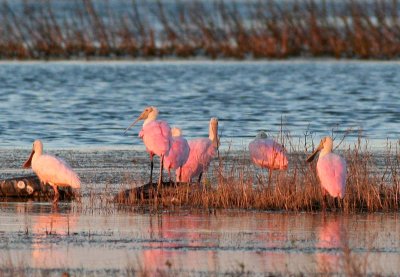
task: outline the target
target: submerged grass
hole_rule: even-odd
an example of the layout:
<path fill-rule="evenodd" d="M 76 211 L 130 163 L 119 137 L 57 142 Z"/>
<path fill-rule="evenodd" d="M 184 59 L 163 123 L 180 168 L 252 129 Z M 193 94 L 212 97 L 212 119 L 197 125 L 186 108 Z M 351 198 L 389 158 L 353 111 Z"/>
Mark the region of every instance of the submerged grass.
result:
<path fill-rule="evenodd" d="M 394 144 L 387 142 L 386 151 L 381 157 L 376 157 L 370 149 L 368 140 L 360 137 L 354 144 L 346 146 L 340 153 L 346 159 L 348 170 L 345 196 L 343 200 L 334 199 L 327 195 L 325 196 L 318 179 L 315 162 L 311 164 L 305 163 L 306 156 L 310 151 L 312 142 L 308 143 L 306 138 L 303 150 L 294 149 L 289 137 L 284 143 L 291 153 L 289 157 L 289 171 L 274 171 L 270 181 L 268 177 L 268 172 L 256 168 L 251 164 L 246 149 L 239 155 L 228 150 L 226 153 L 221 153 L 220 157 L 213 163 L 208 173 L 201 184 L 181 184 L 177 186 L 163 187 L 158 192 L 152 191 L 149 200 L 133 192 L 127 198 L 125 193 L 120 193 L 117 202 L 140 209 L 144 207 L 152 210 L 175 209 L 179 208 L 192 209 L 209 209 L 212 213 L 213 209 L 246 209 L 292 211 L 332 211 L 348 213 L 361 212 L 398 212 L 400 205 L 400 189 L 399 185 L 400 155 L 398 148 L 400 141 Z"/>
<path fill-rule="evenodd" d="M 352 0 L 340 1 L 310 0 L 288 1 L 228 1 L 224 0 L 204 1 L 130 1 L 121 1 L 122 8 L 118 10 L 111 7 L 108 0 L 79 0 L 71 1 L 68 11 L 56 6 L 55 1 L 47 0 L 40 1 L 32 0 L 21 1 L 21 5 L 16 5 L 6 0 L 2 0 L 0 7 L 0 58 L 23 59 L 79 58 L 102 57 L 112 58 L 121 57 L 179 57 L 183 58 L 201 56 L 216 58 L 283 58 L 303 56 L 372 59 L 385 59 L 398 58 L 400 53 L 400 23 L 398 15 L 398 0 L 376 0 L 370 1 Z"/>

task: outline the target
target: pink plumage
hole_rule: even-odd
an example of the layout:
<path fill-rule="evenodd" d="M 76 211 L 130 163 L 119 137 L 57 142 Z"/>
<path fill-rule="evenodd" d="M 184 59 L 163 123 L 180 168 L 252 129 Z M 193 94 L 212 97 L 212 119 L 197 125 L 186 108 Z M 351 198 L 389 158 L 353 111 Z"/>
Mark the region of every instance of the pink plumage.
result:
<path fill-rule="evenodd" d="M 157 120 L 158 112 L 158 108 L 151 106 L 150 107 L 146 107 L 139 117 L 127 128 L 125 132 L 127 131 L 140 120 L 144 120 L 143 127 L 139 133 L 139 137 L 141 137 L 146 147 L 146 151 L 149 152 L 150 156 L 151 165 L 150 170 L 150 179 L 149 183 L 152 183 L 153 163 L 153 158 L 154 154 L 160 156 L 160 172 L 158 184 L 160 186 L 162 183 L 162 175 L 164 164 L 164 158 L 169 152 L 171 146 L 172 140 L 171 130 L 167 122 L 161 120 Z"/>
<path fill-rule="evenodd" d="M 189 145 L 187 141 L 181 134 L 180 130 L 177 128 L 173 128 L 172 133 L 172 140 L 171 147 L 168 154 L 165 157 L 164 165 L 168 170 L 173 169 L 177 169 L 181 167 L 185 164 L 188 159 L 190 150 Z"/>
<path fill-rule="evenodd" d="M 271 139 L 266 138 L 258 135 L 256 139 L 249 143 L 249 148 L 250 156 L 254 164 L 260 167 L 275 170 L 282 170 L 287 169 L 288 165 L 288 160 L 283 146 Z"/>
<path fill-rule="evenodd" d="M 159 156 L 168 155 L 171 145 L 171 130 L 169 126 L 165 121 L 159 120 L 155 120 L 143 125 L 142 129 L 139 134 L 139 137 L 141 137 L 146 147 L 147 151 L 155 154 Z"/>
<path fill-rule="evenodd" d="M 209 126 L 209 138 L 202 138 L 191 140 L 188 142 L 190 150 L 188 159 L 182 168 L 176 171 L 176 178 L 181 182 L 191 182 L 193 178 L 199 176 L 208 169 L 212 159 L 216 156 L 216 151 L 219 145 L 218 132 L 218 118 L 211 118 Z"/>
<path fill-rule="evenodd" d="M 345 160 L 338 155 L 333 153 L 329 153 L 319 158 L 317 164 L 317 171 L 322 187 L 333 197 L 338 197 L 343 198 L 345 193 L 346 171 L 346 164 Z"/>
<path fill-rule="evenodd" d="M 315 157 L 318 152 L 321 151 L 318 159 L 317 166 L 317 171 L 322 187 L 333 197 L 338 197 L 343 198 L 345 194 L 346 179 L 347 171 L 347 167 L 346 162 L 343 158 L 336 154 L 332 153 L 333 145 L 333 141 L 331 137 L 326 137 L 321 140 L 319 145 L 315 151 L 307 158 L 307 162 L 311 162 Z"/>
<path fill-rule="evenodd" d="M 202 172 L 206 171 L 211 161 L 216 155 L 216 150 L 214 146 L 212 141 L 208 138 L 202 138 L 198 139 L 195 139 L 188 142 L 190 150 L 188 159 L 182 168 L 182 174 L 178 168 L 177 175 L 177 179 L 179 179 L 179 174 L 181 174 L 181 178 L 180 182 L 189 182 L 195 177 L 199 176 Z"/>

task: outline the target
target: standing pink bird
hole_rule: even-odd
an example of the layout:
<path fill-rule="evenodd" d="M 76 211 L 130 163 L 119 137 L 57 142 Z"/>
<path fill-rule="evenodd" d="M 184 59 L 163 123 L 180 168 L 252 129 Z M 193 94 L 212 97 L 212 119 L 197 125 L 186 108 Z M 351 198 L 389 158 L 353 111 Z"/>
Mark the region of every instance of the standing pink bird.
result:
<path fill-rule="evenodd" d="M 24 168 L 29 168 L 31 167 L 42 183 L 46 184 L 47 182 L 54 190 L 54 203 L 57 202 L 59 197 L 58 186 L 69 186 L 75 189 L 79 189 L 81 185 L 80 179 L 77 175 L 66 162 L 59 158 L 49 155 L 42 154 L 43 152 L 43 143 L 39 140 L 35 140 L 33 144 L 32 152 L 28 158 L 23 165 Z"/>
<path fill-rule="evenodd" d="M 317 166 L 317 171 L 322 187 L 333 197 L 338 197 L 343 198 L 345 193 L 346 179 L 347 169 L 346 162 L 343 158 L 336 154 L 332 153 L 333 145 L 333 140 L 329 136 L 322 139 L 319 145 L 315 151 L 307 158 L 307 162 L 311 162 L 315 157 L 318 152 L 321 151 L 318 159 Z"/>
<path fill-rule="evenodd" d="M 182 132 L 180 128 L 173 127 L 171 130 L 172 138 L 172 142 L 171 147 L 169 153 L 165 157 L 165 166 L 168 170 L 168 174 L 171 180 L 170 170 L 173 169 L 175 170 L 182 167 L 188 159 L 190 150 L 189 145 L 186 139 L 182 136 Z M 179 179 L 181 178 L 176 178 Z"/>
<path fill-rule="evenodd" d="M 160 186 L 162 183 L 162 178 L 164 158 L 169 152 L 171 145 L 172 138 L 171 135 L 171 130 L 167 122 L 161 120 L 157 120 L 158 112 L 158 108 L 151 106 L 146 108 L 142 113 L 125 131 L 126 132 L 134 125 L 140 120 L 144 120 L 143 127 L 138 136 L 141 137 L 146 147 L 147 152 L 149 152 L 150 156 L 151 165 L 150 180 L 150 184 L 152 184 L 153 160 L 154 153 L 160 157 L 160 172 L 158 184 Z"/>
<path fill-rule="evenodd" d="M 179 182 L 191 182 L 192 178 L 199 176 L 198 182 L 200 183 L 203 171 L 206 171 L 211 161 L 216 154 L 216 150 L 217 150 L 219 146 L 218 129 L 218 118 L 211 118 L 209 125 L 209 138 L 202 138 L 191 140 L 188 142 L 190 150 L 188 159 L 184 165 L 176 172 L 176 176 Z"/>
<path fill-rule="evenodd" d="M 267 168 L 269 171 L 269 178 L 268 183 L 271 184 L 272 174 L 272 170 L 286 170 L 288 166 L 288 161 L 286 153 L 283 146 L 271 139 L 268 139 L 265 132 L 261 131 L 257 135 L 255 139 L 249 143 L 249 150 L 251 159 L 254 164 L 262 168 Z"/>

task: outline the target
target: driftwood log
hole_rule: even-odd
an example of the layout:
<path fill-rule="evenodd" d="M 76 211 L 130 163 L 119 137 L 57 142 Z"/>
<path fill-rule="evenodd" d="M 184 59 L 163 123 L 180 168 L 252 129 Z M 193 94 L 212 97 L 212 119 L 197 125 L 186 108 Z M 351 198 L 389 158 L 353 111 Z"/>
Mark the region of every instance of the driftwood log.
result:
<path fill-rule="evenodd" d="M 51 186 L 41 183 L 37 176 L 33 175 L 32 176 L 28 176 L 12 178 L 0 180 L 0 198 L 30 198 L 36 200 L 52 200 L 54 196 L 54 191 Z M 70 187 L 59 187 L 59 200 L 71 200 L 75 197 Z"/>

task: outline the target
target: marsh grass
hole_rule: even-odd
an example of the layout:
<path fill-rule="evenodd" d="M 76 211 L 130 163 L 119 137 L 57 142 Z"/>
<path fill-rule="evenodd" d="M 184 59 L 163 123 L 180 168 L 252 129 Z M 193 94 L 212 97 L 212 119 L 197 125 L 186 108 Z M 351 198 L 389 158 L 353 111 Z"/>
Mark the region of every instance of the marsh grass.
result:
<path fill-rule="evenodd" d="M 147 198 L 135 193 L 135 188 L 128 196 L 120 193 L 116 200 L 123 205 L 139 208 L 147 208 L 154 211 L 166 209 L 207 209 L 212 212 L 216 209 L 249 209 L 279 211 L 330 211 L 347 213 L 362 212 L 398 212 L 400 204 L 399 173 L 400 154 L 398 150 L 399 142 L 393 143 L 388 141 L 385 152 L 379 155 L 371 151 L 368 139 L 364 139 L 360 135 L 357 141 L 341 148 L 339 154 L 343 156 L 347 162 L 347 175 L 345 196 L 343 200 L 334 199 L 328 195 L 324 196 L 316 171 L 316 161 L 309 164 L 305 162 L 307 154 L 311 152 L 314 143 L 311 138 L 306 138 L 303 142 L 294 144 L 290 136 L 286 135 L 276 138 L 284 143 L 289 152 L 289 169 L 285 171 L 273 171 L 270 183 L 268 179 L 268 172 L 255 167 L 249 160 L 247 148 L 238 153 L 228 150 L 213 162 L 201 184 L 180 184 L 152 190 Z M 292 145 L 303 145 L 296 147 Z"/>
<path fill-rule="evenodd" d="M 21 1 L 23 7 L 17 8 L 6 0 L 2 0 L 0 7 L 0 57 L 11 59 L 58 59 L 103 57 L 108 58 L 128 57 L 133 58 L 186 57 L 233 58 L 237 59 L 254 58 L 284 58 L 301 56 L 372 59 L 389 59 L 399 57 L 400 51 L 400 23 L 398 15 L 398 0 L 373 1 L 369 2 L 355 0 L 339 1 L 325 1 L 305 0 L 284 2 L 271 0 L 242 2 L 221 0 L 207 1 L 179 1 L 173 2 L 133 1 L 129 4 L 120 2 L 124 5 L 123 11 L 115 11 L 106 0 L 75 0 L 68 12 L 58 11 L 51 0 L 38 1 L 34 0 Z"/>

